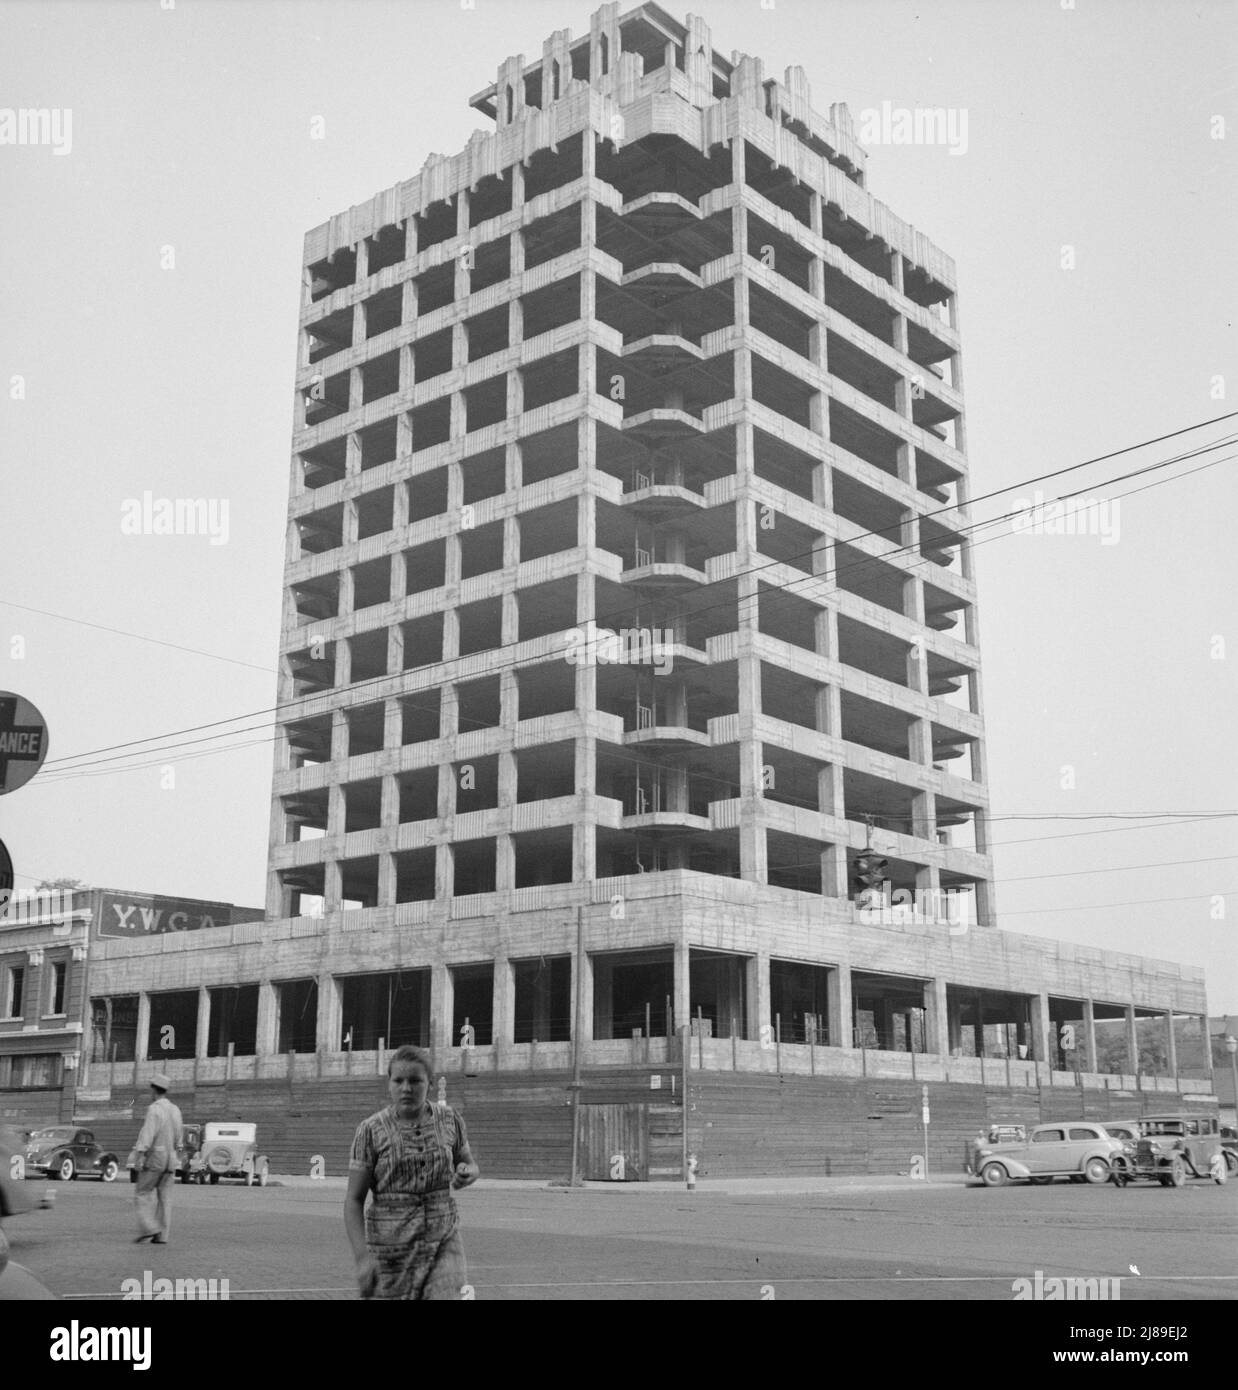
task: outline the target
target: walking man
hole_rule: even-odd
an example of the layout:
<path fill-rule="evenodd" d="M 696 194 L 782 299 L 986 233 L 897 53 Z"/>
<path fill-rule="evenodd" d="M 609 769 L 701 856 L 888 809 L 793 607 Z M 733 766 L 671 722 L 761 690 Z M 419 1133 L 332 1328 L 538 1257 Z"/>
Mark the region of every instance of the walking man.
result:
<path fill-rule="evenodd" d="M 167 1244 L 169 1235 L 171 1198 L 183 1133 L 181 1111 L 166 1096 L 172 1082 L 163 1074 L 156 1074 L 150 1079 L 152 1098 L 134 1150 L 138 1174 L 135 1194 L 139 1232 L 135 1244 L 148 1240 L 155 1244 Z"/>

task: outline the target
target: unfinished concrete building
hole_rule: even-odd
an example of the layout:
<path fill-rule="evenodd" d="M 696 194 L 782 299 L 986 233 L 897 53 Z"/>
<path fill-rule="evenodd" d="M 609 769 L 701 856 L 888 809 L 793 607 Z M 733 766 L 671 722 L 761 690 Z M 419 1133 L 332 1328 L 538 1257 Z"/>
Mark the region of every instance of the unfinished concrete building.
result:
<path fill-rule="evenodd" d="M 316 228 L 306 237 L 266 925 L 235 928 L 231 954 L 162 959 L 160 981 L 256 980 L 254 1077 L 381 1070 L 382 1051 L 407 1041 L 434 1047 L 440 1068 L 484 1074 L 547 1069 L 669 1063 L 686 1028 L 697 1068 L 986 1082 L 986 1058 L 1014 1086 L 1099 1073 L 1097 1027 L 1113 1018 L 1131 1047 L 1120 1073 L 1134 1085 L 1136 1019 L 1187 1016 L 1193 1047 L 1207 1034 L 1199 973 L 995 930 L 954 263 L 871 195 L 847 107 L 816 113 L 801 69 L 768 79 L 758 58 L 718 53 L 702 20 L 601 7 L 585 36 L 553 33 L 536 61 L 510 57 L 471 105 L 493 122 L 454 157 L 430 156 L 419 174 Z"/>

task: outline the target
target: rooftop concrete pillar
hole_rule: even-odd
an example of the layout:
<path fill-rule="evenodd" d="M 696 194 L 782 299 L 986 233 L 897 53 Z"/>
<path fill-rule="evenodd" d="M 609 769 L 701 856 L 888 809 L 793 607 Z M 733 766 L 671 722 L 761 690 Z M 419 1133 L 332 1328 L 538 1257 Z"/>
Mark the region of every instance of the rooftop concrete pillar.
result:
<path fill-rule="evenodd" d="M 940 977 L 926 981 L 924 989 L 925 1011 L 925 1046 L 927 1052 L 946 1058 L 950 1053 L 947 1008 L 947 987 L 945 979 Z"/>
<path fill-rule="evenodd" d="M 210 1028 L 211 1022 L 211 1004 L 209 990 L 204 986 L 199 986 L 198 993 L 194 1055 L 196 1059 L 206 1059 L 209 1055 Z"/>
<path fill-rule="evenodd" d="M 854 1029 L 854 1008 L 852 991 L 851 968 L 849 964 L 843 963 L 829 969 L 827 989 L 829 1020 L 829 1038 L 831 1046 L 849 1049 L 855 1046 Z"/>
<path fill-rule="evenodd" d="M 1083 1000 L 1084 1070 L 1089 1073 L 1096 1073 L 1098 1069 L 1094 1002 L 1091 997 L 1087 997 Z"/>

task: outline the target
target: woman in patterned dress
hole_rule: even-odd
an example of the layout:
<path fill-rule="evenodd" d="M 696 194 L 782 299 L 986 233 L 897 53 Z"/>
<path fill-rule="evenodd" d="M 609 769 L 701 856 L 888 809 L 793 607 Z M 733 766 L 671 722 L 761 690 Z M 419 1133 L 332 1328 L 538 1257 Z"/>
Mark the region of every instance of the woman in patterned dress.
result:
<path fill-rule="evenodd" d="M 462 1119 L 450 1107 L 427 1104 L 431 1065 L 428 1053 L 405 1045 L 392 1052 L 388 1068 L 391 1105 L 366 1119 L 356 1130 L 351 1152 L 344 1222 L 355 1259 L 361 1298 L 382 1300 L 459 1299 L 466 1278 L 464 1254 L 458 1227 L 458 1214 L 452 1188 L 470 1186 L 479 1176 Z M 365 1198 L 373 1194 L 368 1211 Z"/>

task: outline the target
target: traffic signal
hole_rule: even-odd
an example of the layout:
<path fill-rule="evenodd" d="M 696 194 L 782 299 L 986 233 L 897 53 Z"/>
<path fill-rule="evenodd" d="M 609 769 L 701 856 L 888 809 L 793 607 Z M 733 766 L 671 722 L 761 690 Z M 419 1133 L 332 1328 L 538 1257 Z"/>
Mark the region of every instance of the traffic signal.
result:
<path fill-rule="evenodd" d="M 856 857 L 854 864 L 854 881 L 857 888 L 863 890 L 875 888 L 886 880 L 890 860 L 867 850 Z"/>

